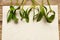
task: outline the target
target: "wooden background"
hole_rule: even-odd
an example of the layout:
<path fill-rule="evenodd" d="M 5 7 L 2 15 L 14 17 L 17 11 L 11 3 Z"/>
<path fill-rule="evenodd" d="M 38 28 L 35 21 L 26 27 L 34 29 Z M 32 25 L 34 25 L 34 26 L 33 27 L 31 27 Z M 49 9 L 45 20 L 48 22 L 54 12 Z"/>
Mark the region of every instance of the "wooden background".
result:
<path fill-rule="evenodd" d="M 4 16 L 2 15 L 2 6 L 10 5 L 10 0 L 0 0 L 0 40 L 2 40 L 2 16 Z M 58 21 L 59 23 L 58 24 L 59 24 L 58 26 L 59 27 L 59 32 L 60 32 L 60 0 L 50 0 L 51 5 L 58 5 Z M 27 0 L 26 5 L 31 5 L 31 1 L 30 0 Z M 16 0 L 13 0 L 13 5 L 16 5 Z M 44 0 L 44 4 L 46 4 L 47 5 L 47 3 L 46 0 Z M 37 0 L 38 1 L 38 3 L 41 3 L 41 0 Z M 19 0 L 19 3 L 21 3 L 21 0 Z M 59 34 L 60 34 L 60 33 Z M 60 40 L 60 39 L 59 39 Z"/>

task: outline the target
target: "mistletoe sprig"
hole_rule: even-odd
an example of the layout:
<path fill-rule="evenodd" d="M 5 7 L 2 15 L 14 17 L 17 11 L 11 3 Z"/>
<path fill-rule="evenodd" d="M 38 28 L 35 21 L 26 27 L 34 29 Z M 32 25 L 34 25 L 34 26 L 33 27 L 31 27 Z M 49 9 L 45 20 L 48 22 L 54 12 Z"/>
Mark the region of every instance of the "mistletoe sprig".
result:
<path fill-rule="evenodd" d="M 43 0 L 42 0 L 42 4 L 40 6 L 40 11 L 38 8 L 38 14 L 35 15 L 34 18 L 38 23 L 43 17 L 43 15 L 48 23 L 52 23 L 53 19 L 54 21 L 55 16 L 55 12 L 51 9 L 50 5 L 49 0 L 47 0 L 47 2 L 49 6 L 50 11 L 48 12 L 47 13 L 47 9 L 44 5 Z M 54 14 L 49 17 L 48 16 L 49 13 L 53 13 Z"/>
<path fill-rule="evenodd" d="M 14 20 L 15 23 L 18 23 L 18 18 L 16 16 L 16 10 L 12 4 L 12 0 L 11 0 L 11 4 L 9 12 L 8 10 L 9 16 L 8 14 L 7 22 L 11 22 L 9 21 Z"/>
<path fill-rule="evenodd" d="M 55 13 L 52 9 L 50 5 L 49 0 L 47 0 L 47 2 L 49 6 L 50 11 L 46 14 L 48 15 L 45 14 L 45 17 L 48 23 L 52 23 L 52 21 L 53 21 L 55 17 Z M 53 13 L 54 14 L 49 17 L 48 16 L 49 13 Z"/>
<path fill-rule="evenodd" d="M 21 18 L 21 21 L 23 21 L 24 18 L 27 23 L 29 22 L 29 16 L 31 11 L 33 11 L 33 21 L 35 21 L 38 22 L 41 21 L 42 18 L 44 17 L 48 23 L 52 23 L 55 17 L 55 12 L 52 9 L 50 5 L 49 0 L 47 0 L 47 2 L 49 6 L 49 8 L 51 10 L 47 11 L 47 7 L 44 6 L 43 0 L 42 0 L 42 4 L 41 5 L 39 4 L 39 7 L 36 8 L 36 4 L 38 3 L 35 0 L 31 0 L 32 3 L 32 6 L 30 7 L 30 9 L 28 8 L 26 10 L 24 9 L 24 5 L 23 5 L 24 4 L 24 1 L 26 1 L 26 0 L 22 0 L 22 2 L 21 5 L 19 5 L 18 0 L 16 0 L 17 1 L 16 4 L 19 5 L 17 8 L 14 8 L 14 6 L 12 5 L 12 0 L 11 0 L 11 6 L 10 6 L 10 10 L 8 12 L 9 15 L 8 15 L 7 22 L 10 22 L 12 19 L 15 23 L 18 23 L 18 19 L 16 15 L 17 13 L 16 13 L 16 10 L 19 10 L 19 14 Z M 53 15 L 50 16 L 49 18 L 49 15 L 50 13 L 53 13 Z M 38 13 L 35 14 L 35 10 L 37 10 Z M 25 3 L 27 3 L 25 2 Z"/>
<path fill-rule="evenodd" d="M 28 11 L 28 9 L 24 10 L 22 6 L 22 9 L 20 11 L 21 20 L 25 19 L 28 24 L 29 20 L 29 16 L 30 12 L 32 9 L 31 7 Z"/>
<path fill-rule="evenodd" d="M 29 15 L 32 9 L 31 7 L 28 11 L 28 7 L 25 11 L 23 7 L 24 5 L 23 6 L 24 1 L 25 0 L 23 0 L 21 4 L 19 12 L 21 18 L 21 22 L 24 18 L 28 24 L 29 20 Z"/>
<path fill-rule="evenodd" d="M 38 12 L 34 17 L 34 19 L 38 22 L 42 19 L 45 13 L 46 10 L 47 12 L 47 8 L 43 5 L 43 0 L 42 3 L 40 6 L 40 8 L 37 8 Z M 45 9 L 45 10 L 44 11 L 44 9 Z"/>

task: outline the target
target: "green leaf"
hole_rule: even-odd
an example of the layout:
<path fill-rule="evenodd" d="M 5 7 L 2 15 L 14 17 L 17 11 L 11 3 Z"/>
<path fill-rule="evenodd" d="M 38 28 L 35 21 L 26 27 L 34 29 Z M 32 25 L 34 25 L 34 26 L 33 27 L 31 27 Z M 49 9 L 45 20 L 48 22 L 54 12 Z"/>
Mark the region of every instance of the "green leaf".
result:
<path fill-rule="evenodd" d="M 53 11 L 49 11 L 48 14 L 51 12 L 54 14 L 49 17 L 47 17 L 47 22 L 52 23 L 53 19 L 54 21 L 55 16 L 55 12 Z M 48 16 L 48 15 L 47 14 L 47 16 Z"/>
<path fill-rule="evenodd" d="M 15 23 L 18 23 L 18 18 L 14 15 L 13 14 L 13 19 Z"/>
<path fill-rule="evenodd" d="M 7 22 L 10 22 L 12 18 L 12 12 L 10 10 L 10 13 L 7 19 Z"/>
<path fill-rule="evenodd" d="M 47 9 L 44 5 L 44 9 L 46 10 L 47 13 Z"/>
<path fill-rule="evenodd" d="M 11 11 L 15 9 L 14 6 L 10 6 L 10 9 Z"/>
<path fill-rule="evenodd" d="M 20 11 L 20 15 L 23 19 L 23 16 L 21 12 Z"/>
<path fill-rule="evenodd" d="M 40 12 L 38 9 L 39 12 L 37 18 L 37 22 L 38 22 L 42 19 L 45 12 L 44 11 L 44 7 L 42 6 L 40 6 Z"/>
<path fill-rule="evenodd" d="M 20 9 L 20 6 L 16 8 L 16 10 Z"/>
<path fill-rule="evenodd" d="M 22 19 L 23 21 L 24 16 L 20 10 L 21 21 Z"/>
<path fill-rule="evenodd" d="M 27 24 L 29 21 L 29 17 L 26 10 L 25 12 L 24 10 L 25 17 Z"/>
<path fill-rule="evenodd" d="M 42 19 L 43 15 L 44 14 L 40 12 L 37 17 L 37 22 L 38 22 Z"/>
<path fill-rule="evenodd" d="M 30 8 L 27 13 L 29 14 L 27 15 L 29 15 L 32 9 L 33 8 Z"/>

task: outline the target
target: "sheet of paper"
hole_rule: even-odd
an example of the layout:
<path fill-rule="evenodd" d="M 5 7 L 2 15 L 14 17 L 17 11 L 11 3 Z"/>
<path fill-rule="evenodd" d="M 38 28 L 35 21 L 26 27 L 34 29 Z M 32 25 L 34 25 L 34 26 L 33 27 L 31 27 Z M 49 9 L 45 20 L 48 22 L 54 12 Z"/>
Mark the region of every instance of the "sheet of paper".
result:
<path fill-rule="evenodd" d="M 59 40 L 59 33 L 58 29 L 59 31 L 58 26 L 58 6 L 56 5 L 51 5 L 52 9 L 56 12 L 56 15 L 54 21 L 51 23 L 47 23 L 44 18 L 39 22 L 33 22 L 32 19 L 33 16 L 32 15 L 33 13 L 31 11 L 30 18 L 30 22 L 28 23 L 24 22 L 26 21 L 22 21 L 19 19 L 19 20 L 18 24 L 16 24 L 12 21 L 8 23 L 7 22 L 7 13 L 9 9 L 9 6 L 3 6 L 3 12 L 2 10 L 3 14 L 3 18 L 2 29 L 2 40 Z M 31 7 L 29 6 L 24 6 L 24 9 Z M 20 18 L 20 16 L 19 15 L 17 12 L 17 17 Z M 49 8 L 50 7 L 46 6 L 48 9 L 49 11 Z"/>

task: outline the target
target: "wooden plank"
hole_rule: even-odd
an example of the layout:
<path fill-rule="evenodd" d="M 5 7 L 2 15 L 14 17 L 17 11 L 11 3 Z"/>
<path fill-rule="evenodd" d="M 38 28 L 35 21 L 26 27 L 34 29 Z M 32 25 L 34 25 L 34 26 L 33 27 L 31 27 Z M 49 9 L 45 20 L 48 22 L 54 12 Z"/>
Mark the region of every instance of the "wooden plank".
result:
<path fill-rule="evenodd" d="M 2 30 L 0 30 L 0 40 L 2 40 Z"/>
<path fill-rule="evenodd" d="M 2 5 L 2 0 L 0 0 L 0 5 Z"/>
<path fill-rule="evenodd" d="M 0 21 L 2 21 L 2 14 L 0 14 Z"/>
<path fill-rule="evenodd" d="M 0 6 L 0 9 L 2 9 L 2 6 Z"/>
<path fill-rule="evenodd" d="M 2 22 L 0 20 L 0 40 L 2 40 Z M 0 19 L 2 19 L 2 14 L 1 16 L 2 13 L 2 9 L 1 11 L 2 7 L 1 5 L 0 7 Z M 1 2 L 1 0 L 0 0 L 0 4 Z"/>
<path fill-rule="evenodd" d="M 58 0 L 58 15 L 59 13 L 58 18 L 59 22 L 58 20 L 59 24 L 58 22 L 59 26 L 59 40 L 60 40 L 60 0 Z"/>
<path fill-rule="evenodd" d="M 2 40 L 2 22 L 0 20 L 0 40 Z"/>
<path fill-rule="evenodd" d="M 0 6 L 0 21 L 2 21 L 2 6 Z"/>
<path fill-rule="evenodd" d="M 2 14 L 1 9 L 0 7 L 0 14 Z"/>
<path fill-rule="evenodd" d="M 2 0 L 2 3 L 0 5 L 10 5 L 10 0 Z M 54 5 L 58 4 L 58 0 L 50 0 L 50 2 L 53 6 Z M 31 5 L 31 0 L 29 0 L 27 1 L 26 2 L 27 5 Z M 16 5 L 16 0 L 14 0 L 12 1 L 13 5 Z M 44 4 L 47 4 L 47 2 L 48 1 L 44 0 Z M 21 4 L 22 0 L 19 0 L 19 4 Z M 41 4 L 41 0 L 37 0 L 39 4 L 40 2 Z M 54 3 L 53 4 L 53 2 L 54 2 Z"/>
<path fill-rule="evenodd" d="M 59 17 L 59 21 L 60 19 L 60 4 L 58 8 L 59 10 L 58 9 L 59 16 L 58 14 Z"/>
<path fill-rule="evenodd" d="M 0 9 L 0 21 L 2 21 L 2 9 Z"/>

